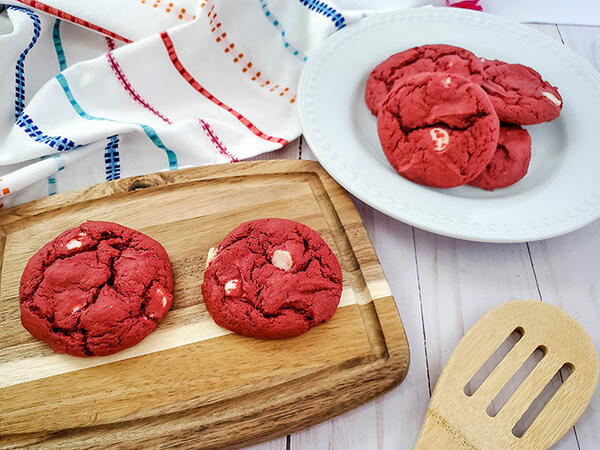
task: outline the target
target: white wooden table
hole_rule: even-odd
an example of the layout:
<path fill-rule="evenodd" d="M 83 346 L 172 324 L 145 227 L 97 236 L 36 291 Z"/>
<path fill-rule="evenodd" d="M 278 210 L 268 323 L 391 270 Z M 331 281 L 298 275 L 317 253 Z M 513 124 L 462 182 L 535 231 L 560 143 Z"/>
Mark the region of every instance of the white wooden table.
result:
<path fill-rule="evenodd" d="M 387 217 L 357 200 L 356 202 L 393 292 L 406 329 L 411 349 L 411 363 L 407 377 L 399 387 L 359 408 L 318 425 L 283 438 L 252 447 L 253 450 L 328 450 L 410 449 L 414 446 L 432 389 L 447 359 L 466 330 L 488 310 L 506 301 L 518 299 L 535 299 L 559 305 L 577 319 L 593 337 L 596 347 L 600 350 L 600 263 L 600 220 L 580 230 L 559 238 L 538 242 L 505 245 L 473 243 L 443 237 L 419 230 Z M 600 27 L 587 27 L 547 25 L 530 25 L 569 46 L 600 69 Z M 561 449 L 600 449 L 600 392 L 596 392 L 591 404 L 579 422 L 555 447 Z M 301 138 L 281 151 L 264 155 L 260 159 L 288 158 L 315 159 L 305 141 Z"/>

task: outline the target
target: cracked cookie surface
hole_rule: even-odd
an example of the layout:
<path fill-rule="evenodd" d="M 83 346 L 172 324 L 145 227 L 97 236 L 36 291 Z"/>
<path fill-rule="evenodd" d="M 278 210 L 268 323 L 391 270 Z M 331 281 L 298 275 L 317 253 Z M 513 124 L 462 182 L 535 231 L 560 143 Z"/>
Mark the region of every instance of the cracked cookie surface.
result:
<path fill-rule="evenodd" d="M 227 235 L 213 254 L 215 255 L 205 272 L 202 293 L 206 307 L 217 324 L 244 336 L 268 339 L 279 339 L 297 336 L 326 321 L 333 316 L 339 303 L 342 290 L 342 272 L 336 257 L 322 238 L 313 230 L 298 222 L 282 219 L 271 218 L 251 221 L 240 225 Z"/>
<path fill-rule="evenodd" d="M 556 119 L 560 114 L 563 104 L 562 99 L 557 88 L 545 81 L 537 71 L 521 64 L 510 64 L 497 60 L 488 60 L 483 63 L 483 78 L 482 87 L 490 97 L 496 111 L 501 121 L 523 125 L 538 124 Z"/>
<path fill-rule="evenodd" d="M 517 125 L 501 124 L 497 150 L 491 160 L 483 171 L 472 181 L 468 184 L 487 190 L 492 190 L 507 187 L 522 179 L 526 174 L 528 170 L 531 157 L 531 138 L 528 131 Z"/>
<path fill-rule="evenodd" d="M 62 233 L 42 247 L 28 262 L 22 275 L 19 293 L 22 325 L 35 337 L 49 344 L 55 352 L 81 356 L 100 356 L 112 354 L 136 344 L 153 331 L 172 305 L 173 278 L 170 260 L 165 250 L 158 242 L 143 234 L 115 223 L 90 221 Z"/>
<path fill-rule="evenodd" d="M 408 78 L 396 84 L 378 113 L 378 132 L 385 155 L 395 170 L 406 178 L 420 184 L 442 188 L 449 188 L 465 184 L 477 177 L 490 161 L 497 148 L 499 122 L 490 100 L 481 87 L 460 76 L 437 73 L 423 73 Z"/>
<path fill-rule="evenodd" d="M 441 72 L 463 76 L 477 83 L 481 82 L 482 63 L 479 58 L 469 51 L 458 47 L 440 44 L 438 45 L 427 45 L 416 47 L 394 54 L 378 65 L 371 73 L 366 81 L 365 100 L 367 105 L 373 114 L 377 114 L 380 107 L 396 82 L 404 78 L 424 72 Z"/>

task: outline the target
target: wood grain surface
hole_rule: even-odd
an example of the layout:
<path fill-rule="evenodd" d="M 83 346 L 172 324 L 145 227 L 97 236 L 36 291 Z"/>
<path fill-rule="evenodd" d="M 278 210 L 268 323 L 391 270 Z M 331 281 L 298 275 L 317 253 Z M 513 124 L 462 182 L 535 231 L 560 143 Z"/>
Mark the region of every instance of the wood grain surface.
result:
<path fill-rule="evenodd" d="M 270 441 L 252 446 L 252 450 L 361 450 L 375 448 L 381 450 L 408 450 L 414 447 L 432 390 L 445 363 L 466 330 L 491 308 L 512 299 L 533 298 L 559 305 L 580 322 L 592 336 L 598 350 L 600 347 L 600 281 L 597 268 L 597 256 L 600 252 L 600 221 L 562 237 L 534 243 L 499 245 L 475 243 L 446 238 L 422 231 L 388 217 L 355 199 L 356 204 L 390 285 L 403 320 L 411 346 L 411 369 L 402 384 L 373 401 L 319 424 Z M 544 24 L 530 26 L 565 44 L 600 69 L 600 27 Z M 596 450 L 600 445 L 600 390 L 597 390 L 591 404 L 575 427 L 552 448 L 559 450 Z M 315 159 L 308 145 L 300 138 L 278 151 L 260 155 L 255 160 L 289 159 Z"/>
<path fill-rule="evenodd" d="M 600 250 L 600 220 L 582 229 L 561 237 L 538 242 L 501 245 L 462 241 L 435 235 L 415 228 L 390 218 L 355 199 L 358 208 L 398 305 L 410 343 L 411 365 L 406 379 L 396 388 L 373 401 L 338 417 L 280 439 L 256 446 L 251 450 L 413 450 L 431 394 L 442 369 L 453 350 L 467 330 L 490 309 L 509 300 L 529 298 L 558 305 L 576 319 L 592 337 L 596 347 L 600 353 L 600 280 L 597 261 Z M 600 70 L 600 27 L 545 24 L 528 24 L 572 49 Z M 597 450 L 600 446 L 600 389 L 597 389 L 590 405 L 577 423 L 553 448 L 557 450 Z M 309 147 L 302 139 L 280 151 L 262 155 L 261 159 L 280 158 L 314 159 Z"/>
<path fill-rule="evenodd" d="M 429 405 L 416 450 L 437 449 L 549 449 L 574 425 L 588 405 L 597 385 L 599 365 L 594 345 L 590 337 L 576 321 L 556 306 L 533 300 L 507 302 L 491 310 L 467 332 L 451 355 L 437 382 Z M 494 369 L 477 383 L 471 383 L 479 371 L 514 332 L 520 337 L 498 360 Z M 507 384 L 522 373 L 523 382 L 515 385 L 505 402 L 492 409 L 491 405 Z M 568 366 L 570 374 L 554 392 L 546 390 L 547 385 Z M 523 367 L 538 351 L 541 355 L 528 371 L 521 372 Z M 523 424 L 520 420 L 530 411 L 536 411 L 540 414 L 531 414 L 531 423 Z M 540 399 L 539 408 L 530 409 L 535 400 Z"/>
<path fill-rule="evenodd" d="M 240 163 L 167 172 L 106 183 L 2 211 L 0 217 L 2 264 L 0 283 L 0 326 L 3 338 L 0 344 L 0 445 L 4 447 L 103 447 L 118 445 L 132 448 L 183 445 L 198 448 L 217 448 L 242 445 L 278 436 L 326 419 L 362 403 L 400 383 L 408 368 L 408 346 L 398 311 L 359 216 L 349 196 L 316 163 L 305 161 L 271 161 Z M 19 324 L 18 285 L 25 262 L 39 247 L 59 233 L 86 220 L 109 220 L 140 230 L 162 243 L 172 259 L 176 280 L 174 306 L 158 329 L 138 346 L 105 358 L 81 358 L 53 354 L 46 345 L 33 339 Z M 340 260 L 345 278 L 341 304 L 333 320 L 299 337 L 280 341 L 264 341 L 237 336 L 213 324 L 201 301 L 200 286 L 208 248 L 215 245 L 240 222 L 263 217 L 280 217 L 301 221 L 320 233 Z"/>

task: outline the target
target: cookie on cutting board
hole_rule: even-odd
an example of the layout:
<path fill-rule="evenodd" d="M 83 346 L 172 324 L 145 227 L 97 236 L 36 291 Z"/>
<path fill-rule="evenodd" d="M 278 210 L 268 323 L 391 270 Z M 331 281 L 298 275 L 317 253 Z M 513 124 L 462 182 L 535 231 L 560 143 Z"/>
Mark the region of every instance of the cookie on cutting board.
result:
<path fill-rule="evenodd" d="M 340 300 L 342 289 L 342 271 L 335 255 L 318 233 L 305 225 L 286 219 L 269 218 L 252 221 L 241 224 L 226 236 L 216 250 L 211 249 L 202 287 L 202 293 L 206 307 L 217 324 L 244 336 L 267 339 L 278 339 L 295 337 L 330 319 L 335 312 Z"/>

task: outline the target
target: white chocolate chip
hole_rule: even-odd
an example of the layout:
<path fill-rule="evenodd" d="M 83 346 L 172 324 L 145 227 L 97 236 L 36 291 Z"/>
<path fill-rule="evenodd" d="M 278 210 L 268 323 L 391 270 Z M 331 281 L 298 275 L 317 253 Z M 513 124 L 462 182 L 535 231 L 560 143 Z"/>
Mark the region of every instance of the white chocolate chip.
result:
<path fill-rule="evenodd" d="M 81 241 L 80 241 L 76 239 L 72 239 L 66 244 L 66 248 L 70 250 L 72 249 L 81 247 L 82 245 Z"/>
<path fill-rule="evenodd" d="M 78 235 L 81 237 L 88 235 L 84 232 L 80 232 Z"/>
<path fill-rule="evenodd" d="M 553 103 L 558 106 L 560 106 L 562 103 L 560 99 L 550 92 L 543 91 L 542 94 L 543 95 L 547 98 Z"/>
<path fill-rule="evenodd" d="M 442 82 L 446 88 L 448 88 L 452 81 L 451 77 L 450 76 L 446 78 L 442 81 Z"/>
<path fill-rule="evenodd" d="M 450 138 L 449 134 L 446 129 L 440 128 L 434 128 L 430 130 L 430 135 L 434 144 L 434 151 L 442 151 L 446 149 L 449 144 Z"/>
<path fill-rule="evenodd" d="M 449 63 L 448 61 L 447 68 L 449 68 L 453 67 L 453 63 L 451 60 Z"/>
<path fill-rule="evenodd" d="M 213 247 L 211 247 L 208 252 L 206 261 L 206 265 L 207 269 L 208 267 L 214 258 L 217 254 L 217 249 Z"/>
<path fill-rule="evenodd" d="M 162 307 L 165 308 L 167 304 L 167 298 L 164 294 L 161 288 L 157 288 L 156 291 L 157 294 L 162 296 L 161 303 L 162 301 Z"/>
<path fill-rule="evenodd" d="M 291 268 L 293 263 L 291 255 L 288 251 L 282 250 L 274 250 L 272 257 L 272 264 L 280 269 L 287 271 Z"/>
<path fill-rule="evenodd" d="M 72 309 L 71 313 L 74 313 L 80 310 L 84 305 L 77 305 Z"/>
<path fill-rule="evenodd" d="M 232 292 L 237 288 L 239 284 L 239 280 L 235 279 L 234 279 L 226 282 L 224 289 L 226 294 L 230 294 Z"/>

